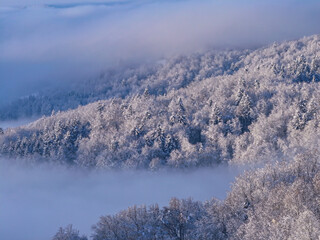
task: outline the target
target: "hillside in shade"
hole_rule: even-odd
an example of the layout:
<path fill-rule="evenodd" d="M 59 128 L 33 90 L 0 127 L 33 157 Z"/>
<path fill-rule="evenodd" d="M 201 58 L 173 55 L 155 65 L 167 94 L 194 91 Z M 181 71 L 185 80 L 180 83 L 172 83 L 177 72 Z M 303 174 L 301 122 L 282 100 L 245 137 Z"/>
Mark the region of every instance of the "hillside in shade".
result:
<path fill-rule="evenodd" d="M 291 159 L 296 155 L 315 151 L 319 148 L 320 60 L 320 37 L 316 35 L 298 40 L 272 45 L 252 51 L 236 51 L 214 52 L 177 57 L 151 65 L 138 67 L 124 71 L 118 70 L 108 72 L 99 79 L 85 83 L 91 87 L 85 88 L 82 84 L 70 92 L 62 92 L 57 95 L 51 92 L 24 98 L 1 110 L 2 118 L 40 114 L 47 114 L 54 110 L 58 111 L 24 127 L 5 130 L 0 136 L 0 151 L 2 156 L 27 158 L 32 161 L 48 161 L 88 167 L 109 168 L 138 168 L 157 169 L 162 167 L 185 168 L 204 166 L 212 166 L 223 163 L 252 163 Z M 90 103 L 72 110 L 59 111 Z M 13 107 L 19 105 L 22 109 Z"/>

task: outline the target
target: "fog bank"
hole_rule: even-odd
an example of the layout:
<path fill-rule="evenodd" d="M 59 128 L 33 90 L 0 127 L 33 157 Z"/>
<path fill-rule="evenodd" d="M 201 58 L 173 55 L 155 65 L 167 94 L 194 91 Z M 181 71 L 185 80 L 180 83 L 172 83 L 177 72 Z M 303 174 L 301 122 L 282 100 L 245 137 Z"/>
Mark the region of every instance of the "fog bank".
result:
<path fill-rule="evenodd" d="M 113 214 L 135 204 L 152 204 L 157 203 L 161 206 L 167 205 L 171 197 L 186 198 L 191 197 L 196 200 L 207 200 L 214 196 L 221 199 L 225 198 L 231 183 L 240 170 L 221 167 L 214 169 L 199 170 L 188 172 L 159 172 L 155 173 L 139 171 L 101 172 L 89 172 L 77 170 L 68 170 L 61 168 L 46 166 L 33 168 L 14 165 L 1 161 L 0 176 L 0 239 L 21 240 L 37 240 L 50 239 L 60 227 L 71 223 L 84 234 L 90 234 L 92 224 L 96 223 L 101 215 Z"/>
<path fill-rule="evenodd" d="M 26 125 L 32 122 L 37 120 L 38 119 L 40 118 L 38 117 L 34 117 L 32 118 L 23 118 L 16 120 L 0 121 L 0 128 L 4 129 L 17 127 Z"/>
<path fill-rule="evenodd" d="M 224 1 L 216 0 L 197 1 L 193 0 L 183 1 L 167 1 L 163 0 L 145 1 L 138 0 L 128 1 L 102 1 L 96 2 L 65 0 L 26 1 L 16 0 L 5 0 L 0 2 L 0 77 L 1 81 L 0 96 L 0 103 L 49 86 L 64 85 L 68 82 L 97 76 L 105 68 L 130 62 L 149 61 L 178 54 L 187 54 L 191 52 L 205 50 L 209 48 L 251 48 L 276 41 L 298 38 L 307 35 L 320 33 L 320 2 L 311 0 L 303 1 L 292 0 L 276 1 L 228 0 Z"/>

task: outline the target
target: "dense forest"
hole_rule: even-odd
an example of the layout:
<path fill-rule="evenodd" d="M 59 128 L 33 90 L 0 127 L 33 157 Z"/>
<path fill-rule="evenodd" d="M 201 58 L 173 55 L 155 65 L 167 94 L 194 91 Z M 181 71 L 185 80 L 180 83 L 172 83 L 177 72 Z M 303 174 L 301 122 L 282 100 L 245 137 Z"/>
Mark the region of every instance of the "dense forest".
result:
<path fill-rule="evenodd" d="M 320 74 L 320 36 L 313 36 L 295 41 L 280 43 L 252 51 L 243 51 L 241 56 L 239 52 L 229 51 L 217 54 L 196 54 L 189 57 L 179 57 L 154 68 L 155 72 L 148 74 L 136 74 L 124 81 L 131 81 L 144 75 L 146 87 L 142 79 L 140 88 L 134 86 L 131 94 L 129 90 L 124 90 L 128 96 L 107 98 L 72 110 L 54 113 L 27 126 L 4 130 L 0 137 L 0 152 L 3 156 L 27 158 L 36 161 L 50 161 L 87 167 L 110 168 L 140 168 L 157 169 L 162 167 L 185 168 L 204 166 L 211 166 L 222 163 L 249 163 L 268 162 L 280 159 L 289 159 L 300 153 L 315 151 L 318 147 L 319 132 Z M 68 103 L 73 99 L 73 95 L 67 95 L 57 101 Z M 34 97 L 34 101 L 43 104 L 42 99 Z M 94 87 L 102 86 L 99 79 Z M 142 71 L 137 69 L 130 72 Z"/>

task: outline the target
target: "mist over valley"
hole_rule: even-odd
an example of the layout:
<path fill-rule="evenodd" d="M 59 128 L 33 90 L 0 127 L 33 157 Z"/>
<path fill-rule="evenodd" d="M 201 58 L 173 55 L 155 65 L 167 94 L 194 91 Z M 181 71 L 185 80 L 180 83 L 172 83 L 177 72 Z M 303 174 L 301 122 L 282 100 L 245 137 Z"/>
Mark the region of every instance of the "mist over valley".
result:
<path fill-rule="evenodd" d="M 3 0 L 0 4 L 0 239 L 29 240 L 205 240 L 286 239 L 291 240 L 318 239 L 320 235 L 320 153 L 320 14 L 320 3 L 315 0 L 254 1 L 248 0 L 162 1 L 158 0 L 100 1 L 89 2 L 80 0 Z"/>

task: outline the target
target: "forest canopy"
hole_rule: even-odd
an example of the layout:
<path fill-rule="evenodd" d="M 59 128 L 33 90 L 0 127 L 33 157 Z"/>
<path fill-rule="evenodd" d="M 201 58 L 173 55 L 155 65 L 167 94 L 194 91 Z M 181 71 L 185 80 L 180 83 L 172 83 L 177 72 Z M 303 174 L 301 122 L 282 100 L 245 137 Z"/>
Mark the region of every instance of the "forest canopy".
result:
<path fill-rule="evenodd" d="M 114 169 L 112 168 L 156 169 L 164 167 L 177 168 L 189 168 L 203 166 L 213 166 L 223 163 L 248 163 L 271 162 L 275 160 L 292 158 L 298 154 L 316 151 L 319 145 L 320 37 L 316 35 L 298 40 L 275 44 L 255 50 L 211 52 L 178 57 L 150 66 L 142 66 L 124 71 L 109 71 L 96 80 L 91 80 L 86 94 L 83 85 L 57 95 L 48 94 L 24 98 L 1 110 L 1 117 L 27 116 L 52 112 L 50 116 L 44 117 L 26 126 L 5 130 L 0 136 L 0 153 L 5 156 L 25 158 L 41 161 L 49 161 L 87 167 Z M 93 101 L 94 102 L 71 110 L 62 111 L 73 107 Z"/>

